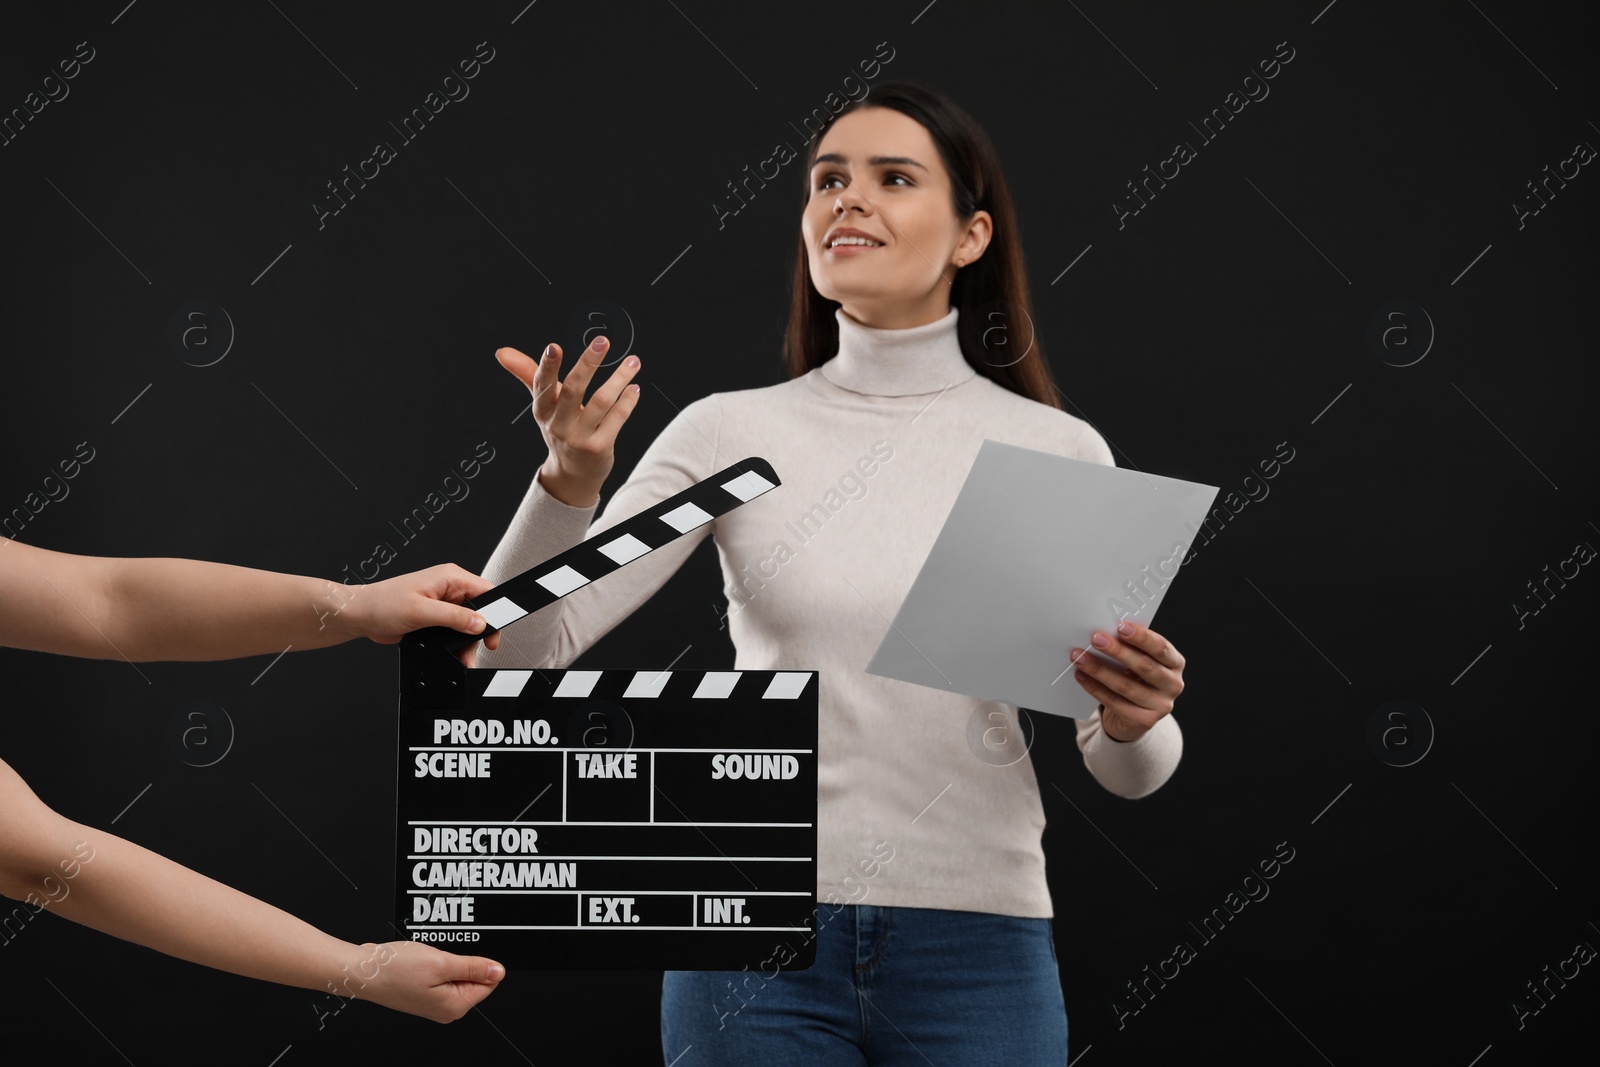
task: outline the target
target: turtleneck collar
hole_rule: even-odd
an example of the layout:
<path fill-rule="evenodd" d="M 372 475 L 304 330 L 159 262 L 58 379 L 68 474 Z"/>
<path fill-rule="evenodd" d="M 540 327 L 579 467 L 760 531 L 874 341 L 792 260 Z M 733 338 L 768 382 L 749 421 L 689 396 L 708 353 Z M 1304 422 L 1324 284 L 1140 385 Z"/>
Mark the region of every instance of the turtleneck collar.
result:
<path fill-rule="evenodd" d="M 934 393 L 977 376 L 962 354 L 957 329 L 958 309 L 953 306 L 943 318 L 915 327 L 896 329 L 871 328 L 853 319 L 841 307 L 834 310 L 839 334 L 839 352 L 819 366 L 818 372 L 832 384 L 852 392 L 883 396 L 902 396 Z"/>

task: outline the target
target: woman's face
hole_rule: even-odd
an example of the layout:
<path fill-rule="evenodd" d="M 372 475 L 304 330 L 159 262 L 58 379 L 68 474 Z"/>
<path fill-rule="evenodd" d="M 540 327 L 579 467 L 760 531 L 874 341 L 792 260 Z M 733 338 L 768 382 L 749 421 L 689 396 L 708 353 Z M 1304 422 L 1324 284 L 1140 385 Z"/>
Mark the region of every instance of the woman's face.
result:
<path fill-rule="evenodd" d="M 899 111 L 870 105 L 851 112 L 831 123 L 818 147 L 817 161 L 809 177 L 811 193 L 801 221 L 811 281 L 822 296 L 840 303 L 847 314 L 865 325 L 880 328 L 905 328 L 935 321 L 948 313 L 956 259 L 969 266 L 982 252 L 990 236 L 991 218 L 985 210 L 964 221 L 955 215 L 949 177 L 933 139 L 920 123 Z M 833 246 L 832 236 L 842 228 L 855 229 L 877 244 Z"/>

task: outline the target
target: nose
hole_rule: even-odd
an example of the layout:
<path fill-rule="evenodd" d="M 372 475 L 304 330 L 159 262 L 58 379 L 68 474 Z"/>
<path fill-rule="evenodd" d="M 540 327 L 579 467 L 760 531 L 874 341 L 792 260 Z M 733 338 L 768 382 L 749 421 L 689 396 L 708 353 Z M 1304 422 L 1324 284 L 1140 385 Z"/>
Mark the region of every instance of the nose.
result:
<path fill-rule="evenodd" d="M 848 188 L 838 194 L 833 210 L 836 218 L 844 215 L 849 210 L 864 211 L 865 199 Z M 849 204 L 845 203 L 848 196 Z"/>

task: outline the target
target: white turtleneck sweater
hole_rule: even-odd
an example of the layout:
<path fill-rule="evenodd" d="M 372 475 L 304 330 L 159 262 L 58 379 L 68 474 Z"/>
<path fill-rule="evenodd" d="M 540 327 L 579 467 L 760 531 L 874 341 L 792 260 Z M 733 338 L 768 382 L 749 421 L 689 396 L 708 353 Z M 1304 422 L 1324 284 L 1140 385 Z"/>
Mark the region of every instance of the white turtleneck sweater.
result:
<path fill-rule="evenodd" d="M 650 598 L 708 535 L 719 549 L 736 669 L 819 671 L 818 896 L 823 901 L 966 910 L 1025 917 L 1052 916 L 1041 838 L 1045 823 L 1034 762 L 1050 758 L 1049 778 L 1067 773 L 1059 753 L 1035 753 L 1005 767 L 981 745 L 992 712 L 1003 713 L 1012 744 L 1021 745 L 1016 709 L 864 672 L 941 528 L 985 438 L 1112 466 L 1112 454 L 1101 436 L 1080 418 L 1020 396 L 977 374 L 961 354 L 954 307 L 942 320 L 906 329 L 868 329 L 838 309 L 840 351 L 817 369 L 779 385 L 711 394 L 684 407 L 652 443 L 601 514 L 557 501 L 535 479 L 482 574 L 493 583 L 504 581 L 750 455 L 768 459 L 783 485 L 510 626 L 498 652 L 478 651 L 480 667 L 565 667 Z M 1101 731 L 1098 713 L 1076 726 L 1084 766 L 1107 790 L 1132 799 L 1151 793 L 1169 778 L 1181 757 L 1182 734 L 1170 714 L 1134 743 L 1116 742 Z M 1088 643 L 1086 634 L 1062 634 L 1063 649 Z M 996 551 L 1004 551 L 1005 531 L 996 530 Z"/>

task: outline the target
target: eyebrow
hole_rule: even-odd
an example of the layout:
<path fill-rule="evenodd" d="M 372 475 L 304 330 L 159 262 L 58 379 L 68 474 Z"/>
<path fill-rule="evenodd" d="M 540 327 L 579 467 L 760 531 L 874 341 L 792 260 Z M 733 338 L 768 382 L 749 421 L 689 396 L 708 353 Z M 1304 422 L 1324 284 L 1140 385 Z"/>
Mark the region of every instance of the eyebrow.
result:
<path fill-rule="evenodd" d="M 871 156 L 866 162 L 871 166 L 896 165 L 906 165 L 913 166 L 926 171 L 926 167 L 909 157 L 897 156 Z M 843 155 L 830 152 L 819 156 L 813 164 L 813 168 L 824 163 L 844 164 L 849 162 Z"/>

